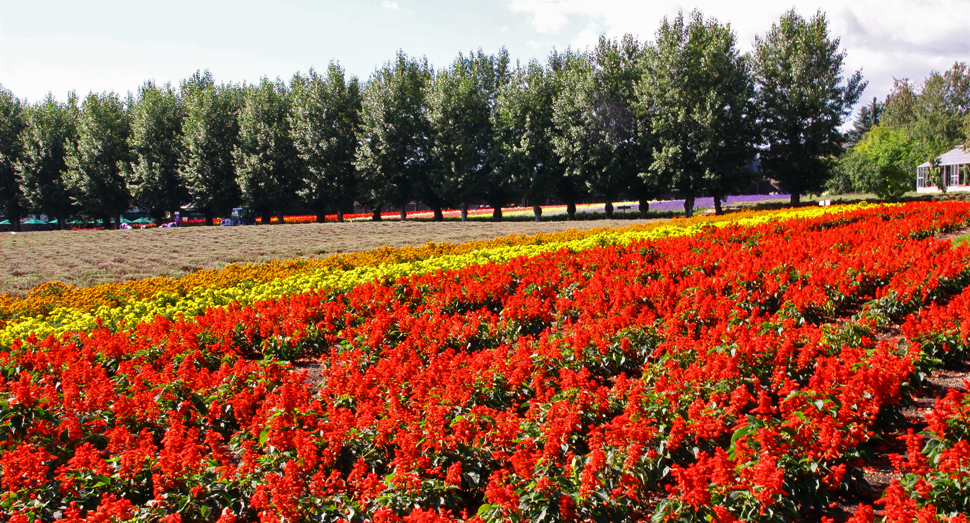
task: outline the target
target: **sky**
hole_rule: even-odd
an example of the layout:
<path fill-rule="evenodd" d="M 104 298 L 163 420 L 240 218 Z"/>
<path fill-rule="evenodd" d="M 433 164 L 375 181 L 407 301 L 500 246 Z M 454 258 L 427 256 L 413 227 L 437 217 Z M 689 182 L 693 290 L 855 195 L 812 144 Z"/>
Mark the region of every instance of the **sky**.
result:
<path fill-rule="evenodd" d="M 910 0 L 796 1 L 790 4 L 762 0 L 735 2 L 700 0 L 690 3 L 661 0 L 622 1 L 618 0 L 297 0 L 255 1 L 167 0 L 161 3 L 102 0 L 45 1 L 0 0 L 0 85 L 32 103 L 50 94 L 63 101 L 70 90 L 81 96 L 93 91 L 133 92 L 147 80 L 176 85 L 199 69 L 211 71 L 217 82 L 255 83 L 262 77 L 289 79 L 297 72 L 324 71 L 332 60 L 364 81 L 400 49 L 412 56 L 425 56 L 436 69 L 447 67 L 459 53 L 479 49 L 492 53 L 506 46 L 513 61 L 545 60 L 552 49 L 582 49 L 594 44 L 600 35 L 618 37 L 630 32 L 642 41 L 652 41 L 662 19 L 695 9 L 733 27 L 742 53 L 751 50 L 756 35 L 764 35 L 790 7 L 807 19 L 821 10 L 829 21 L 830 37 L 839 39 L 846 54 L 844 76 L 860 69 L 868 85 L 860 103 L 886 97 L 896 79 L 908 78 L 920 84 L 932 71 L 945 71 L 956 62 L 970 59 L 969 0 L 950 1 Z"/>

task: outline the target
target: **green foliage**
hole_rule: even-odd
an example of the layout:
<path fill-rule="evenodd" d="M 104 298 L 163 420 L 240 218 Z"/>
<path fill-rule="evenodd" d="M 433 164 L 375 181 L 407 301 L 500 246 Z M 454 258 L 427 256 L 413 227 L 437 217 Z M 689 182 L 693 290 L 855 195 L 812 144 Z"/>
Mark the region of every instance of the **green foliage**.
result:
<path fill-rule="evenodd" d="M 239 114 L 239 129 L 238 142 L 234 150 L 238 178 L 244 201 L 265 218 L 274 212 L 282 221 L 284 209 L 295 201 L 297 192 L 303 179 L 304 168 L 290 133 L 288 116 L 290 108 L 288 88 L 279 80 L 274 82 L 264 77 L 260 83 L 245 90 L 242 109 Z"/>
<path fill-rule="evenodd" d="M 557 128 L 553 125 L 554 103 L 559 94 L 559 84 L 555 79 L 553 71 L 546 69 L 537 61 L 533 60 L 527 66 L 516 71 L 511 81 L 499 93 L 496 110 L 496 128 L 499 151 L 506 159 L 504 164 L 514 191 L 521 194 L 533 202 L 541 202 L 547 197 L 554 193 L 557 181 L 563 178 L 565 171 L 556 154 L 554 144 Z"/>
<path fill-rule="evenodd" d="M 593 171 L 599 168 L 597 164 L 602 155 L 595 136 L 587 132 L 586 126 L 587 108 L 594 104 L 595 94 L 593 90 L 593 67 L 589 55 L 567 51 L 561 59 L 563 63 L 558 70 L 557 79 L 561 83 L 560 94 L 555 103 L 553 121 L 559 132 L 554 138 L 554 147 L 565 170 L 563 185 L 582 194 L 588 191 Z"/>
<path fill-rule="evenodd" d="M 237 182 L 233 154 L 239 134 L 238 112 L 242 104 L 242 91 L 232 86 L 214 86 L 210 72 L 198 73 L 182 84 L 182 97 L 185 115 L 183 126 L 183 141 L 181 167 L 181 175 L 196 206 L 204 212 L 210 220 L 214 215 L 225 216 L 241 202 L 241 191 Z"/>
<path fill-rule="evenodd" d="M 431 129 L 425 110 L 425 87 L 431 79 L 431 72 L 426 58 L 420 61 L 408 57 L 403 51 L 399 51 L 395 60 L 375 72 L 364 92 L 362 108 L 362 124 L 355 164 L 361 177 L 362 201 L 374 208 L 391 205 L 400 208 L 404 218 L 404 207 L 419 195 L 419 188 L 424 186 L 429 175 L 432 142 Z"/>
<path fill-rule="evenodd" d="M 360 118 L 362 99 L 360 86 L 356 76 L 347 81 L 344 70 L 336 63 L 331 63 L 324 78 L 311 69 L 308 77 L 295 76 L 292 83 L 292 101 L 289 119 L 291 136 L 302 160 L 306 166 L 307 177 L 299 195 L 306 204 L 317 211 L 319 217 L 328 206 L 337 208 L 338 221 L 342 221 L 342 208 L 355 199 L 357 174 L 354 162 L 361 122 Z"/>
<path fill-rule="evenodd" d="M 856 186 L 867 192 L 871 191 L 881 198 L 896 201 L 906 192 L 914 189 L 915 164 L 911 153 L 912 143 L 903 131 L 877 125 L 872 128 L 848 155 L 860 158 L 872 168 L 859 170 L 860 174 L 874 176 L 874 178 L 865 179 L 861 178 L 856 181 Z"/>
<path fill-rule="evenodd" d="M 147 81 L 139 90 L 139 96 L 132 112 L 132 132 L 129 139 L 133 160 L 128 171 L 129 185 L 134 202 L 140 207 L 149 211 L 159 224 L 167 211 L 173 214 L 183 205 L 190 201 L 190 196 L 180 172 L 179 164 L 183 154 L 183 122 L 185 114 L 182 102 L 169 84 L 161 88 Z"/>
<path fill-rule="evenodd" d="M 131 117 L 124 103 L 116 93 L 90 93 L 83 101 L 78 121 L 78 142 L 69 148 L 67 158 L 69 186 L 84 215 L 101 219 L 106 225 L 108 217 L 117 217 L 130 206 L 131 198 L 122 169 L 131 159 L 128 142 L 131 131 Z"/>
<path fill-rule="evenodd" d="M 649 135 L 649 124 L 638 117 L 636 89 L 643 75 L 642 64 L 644 47 L 630 34 L 613 41 L 602 36 L 590 55 L 591 73 L 583 78 L 587 83 L 583 86 L 582 95 L 575 98 L 579 118 L 568 120 L 571 125 L 563 130 L 565 139 L 577 139 L 579 134 L 586 134 L 589 164 L 585 180 L 590 192 L 604 196 L 607 216 L 612 217 L 612 203 L 622 192 L 635 192 L 640 199 L 655 197 L 667 187 L 652 178 L 640 179 L 638 174 L 646 169 L 643 160 Z"/>
<path fill-rule="evenodd" d="M 23 178 L 25 192 L 31 208 L 57 218 L 59 228 L 63 227 L 64 219 L 75 212 L 65 176 L 67 169 L 66 157 L 68 148 L 75 144 L 77 137 L 77 115 L 76 98 L 72 92 L 66 104 L 58 103 L 50 93 L 44 101 L 27 108 L 24 112 L 26 126 L 21 134 L 23 154 L 17 166 Z"/>
<path fill-rule="evenodd" d="M 712 18 L 705 21 L 700 11 L 693 11 L 687 21 L 681 13 L 672 21 L 665 19 L 658 31 L 656 45 L 647 52 L 645 75 L 639 92 L 642 112 L 652 123 L 654 135 L 653 161 L 648 171 L 659 187 L 667 180 L 685 197 L 685 211 L 690 217 L 695 196 L 705 189 L 718 198 L 744 188 L 754 177 L 748 166 L 754 158 L 754 146 L 758 138 L 752 114 L 754 110 L 751 103 L 753 91 L 748 62 L 736 50 L 736 38 L 729 26 L 722 25 Z"/>
<path fill-rule="evenodd" d="M 829 39 L 827 19 L 820 11 L 808 21 L 791 10 L 786 12 L 764 37 L 756 37 L 753 55 L 753 68 L 760 114 L 759 122 L 767 147 L 761 154 L 761 168 L 766 176 L 778 181 L 782 189 L 792 194 L 792 204 L 797 204 L 802 194 L 821 191 L 830 175 L 831 160 L 842 152 L 842 138 L 839 128 L 866 86 L 859 71 L 844 80 L 842 73 L 845 52 L 839 49 L 840 39 Z"/>
<path fill-rule="evenodd" d="M 435 220 L 441 219 L 441 205 L 458 205 L 464 210 L 472 200 L 479 198 L 488 188 L 493 168 L 494 133 L 492 114 L 492 102 L 493 96 L 487 83 L 493 73 L 493 62 L 486 57 L 473 55 L 467 59 L 461 56 L 447 69 L 438 73 L 428 87 L 426 96 L 429 119 L 434 136 L 432 155 L 434 168 L 431 173 L 429 187 L 431 194 L 424 197 L 435 211 Z"/>
<path fill-rule="evenodd" d="M 17 162 L 21 156 L 23 150 L 20 135 L 24 128 L 23 108 L 21 102 L 9 91 L 0 86 L 0 213 L 10 220 L 15 229 L 19 228 L 19 219 L 25 211 L 27 202 L 23 190 L 21 176 L 16 167 Z"/>
<path fill-rule="evenodd" d="M 965 63 L 956 63 L 951 69 L 941 74 L 933 71 L 921 86 L 915 86 L 907 80 L 897 80 L 893 90 L 887 99 L 882 124 L 903 131 L 911 142 L 910 151 L 911 161 L 916 165 L 929 161 L 967 140 L 967 124 L 970 117 L 970 70 Z"/>

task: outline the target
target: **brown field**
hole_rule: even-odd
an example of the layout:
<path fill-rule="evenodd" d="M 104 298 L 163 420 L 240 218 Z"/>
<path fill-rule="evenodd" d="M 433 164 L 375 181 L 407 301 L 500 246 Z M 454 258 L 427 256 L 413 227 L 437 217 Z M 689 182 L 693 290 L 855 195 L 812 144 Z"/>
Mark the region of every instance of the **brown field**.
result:
<path fill-rule="evenodd" d="M 155 276 L 178 277 L 203 269 L 219 268 L 232 263 L 250 263 L 304 257 L 323 257 L 337 253 L 364 251 L 383 246 L 397 247 L 435 242 L 459 243 L 509 235 L 622 226 L 645 222 L 625 219 L 564 222 L 446 222 L 440 223 L 408 221 L 295 224 L 241 227 L 189 227 L 178 229 L 158 229 L 103 231 L 44 231 L 0 234 L 0 294 L 22 295 L 31 288 L 47 282 L 58 281 L 82 287 L 113 281 L 135 280 Z"/>

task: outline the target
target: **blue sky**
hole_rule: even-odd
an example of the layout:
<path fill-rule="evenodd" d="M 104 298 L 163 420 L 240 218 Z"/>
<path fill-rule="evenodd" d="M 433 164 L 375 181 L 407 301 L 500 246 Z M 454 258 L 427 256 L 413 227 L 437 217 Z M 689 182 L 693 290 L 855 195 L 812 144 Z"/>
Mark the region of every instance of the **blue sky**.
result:
<path fill-rule="evenodd" d="M 862 100 L 886 97 L 896 77 L 921 81 L 933 70 L 946 70 L 956 61 L 970 58 L 970 32 L 964 29 L 970 15 L 970 1 L 861 0 L 848 3 L 832 0 L 793 3 L 700 1 L 686 4 L 670 1 L 567 0 L 380 0 L 336 1 L 284 0 L 270 1 L 238 0 L 230 2 L 173 0 L 163 2 L 0 0 L 0 83 L 19 97 L 35 102 L 51 92 L 62 101 L 71 89 L 82 95 L 92 91 L 132 92 L 147 79 L 176 84 L 199 69 L 209 69 L 219 82 L 256 82 L 263 76 L 288 80 L 296 71 L 323 70 L 335 59 L 352 74 L 365 79 L 400 48 L 410 55 L 426 56 L 435 67 L 444 67 L 460 52 L 480 48 L 490 53 L 507 46 L 513 60 L 544 59 L 553 48 L 583 48 L 595 42 L 600 33 L 612 37 L 631 32 L 646 42 L 652 39 L 662 17 L 698 8 L 706 15 L 731 24 L 743 52 L 749 50 L 756 34 L 764 34 L 786 9 L 793 7 L 806 18 L 822 9 L 830 23 L 831 36 L 840 38 L 847 53 L 847 73 L 860 68 L 870 84 Z"/>

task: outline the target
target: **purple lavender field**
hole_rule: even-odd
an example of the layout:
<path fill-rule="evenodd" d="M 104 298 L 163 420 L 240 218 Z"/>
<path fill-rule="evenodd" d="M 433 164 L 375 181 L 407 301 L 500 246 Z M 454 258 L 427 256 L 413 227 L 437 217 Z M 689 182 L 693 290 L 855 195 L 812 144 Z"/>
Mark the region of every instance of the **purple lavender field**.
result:
<path fill-rule="evenodd" d="M 740 203 L 757 203 L 765 201 L 780 200 L 789 200 L 791 195 L 785 194 L 774 194 L 770 195 L 748 195 L 728 196 L 722 204 L 726 205 Z M 670 200 L 651 202 L 649 209 L 651 211 L 663 212 L 672 211 L 684 211 L 684 200 Z M 701 209 L 714 207 L 714 201 L 713 197 L 702 197 L 695 200 L 694 208 L 695 212 Z M 631 205 L 631 210 L 639 210 L 639 205 L 635 203 Z"/>
<path fill-rule="evenodd" d="M 741 203 L 755 203 L 780 200 L 790 200 L 790 194 L 763 194 L 759 195 L 746 195 L 728 196 L 722 204 L 727 205 Z M 684 212 L 684 199 L 678 200 L 668 200 L 649 202 L 649 212 Z M 714 197 L 700 197 L 695 200 L 694 209 L 695 213 L 701 210 L 714 207 Z M 633 202 L 622 206 L 614 204 L 615 212 L 626 212 L 639 211 L 639 203 Z M 604 206 L 589 205 L 578 208 L 576 212 L 604 212 Z"/>

